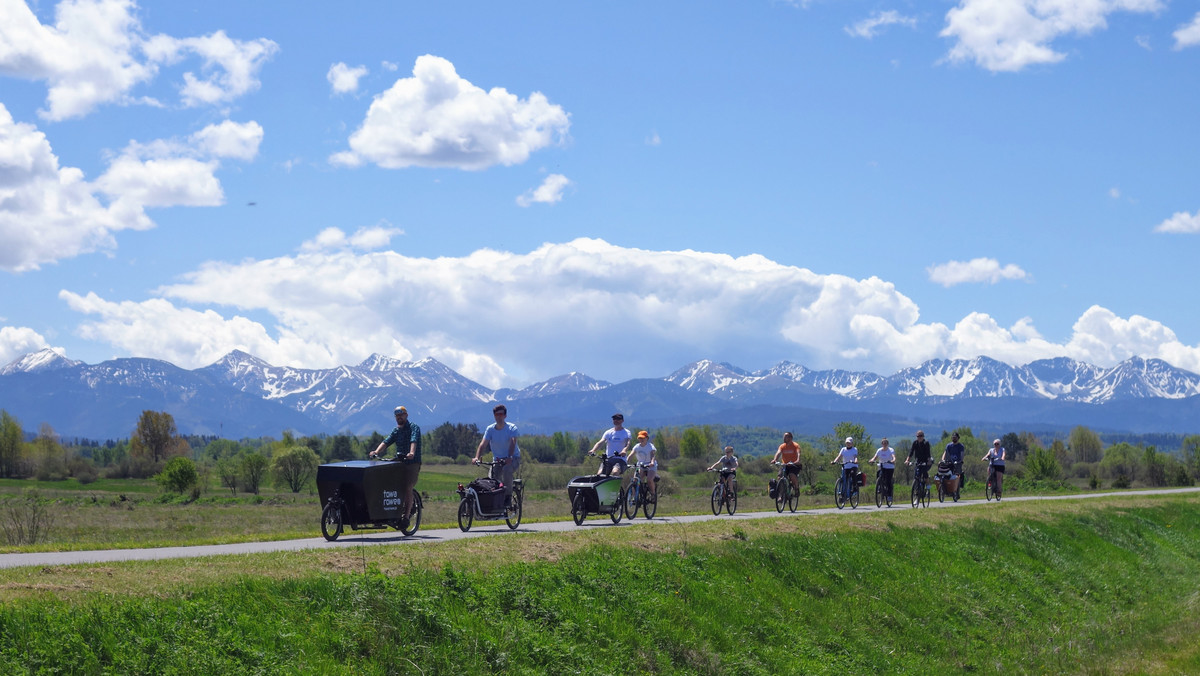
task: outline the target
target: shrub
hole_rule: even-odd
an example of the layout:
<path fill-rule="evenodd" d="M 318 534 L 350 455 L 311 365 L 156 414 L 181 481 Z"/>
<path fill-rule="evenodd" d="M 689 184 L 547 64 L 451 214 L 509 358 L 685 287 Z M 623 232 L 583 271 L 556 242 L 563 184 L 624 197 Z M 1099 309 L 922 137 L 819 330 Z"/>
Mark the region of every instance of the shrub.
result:
<path fill-rule="evenodd" d="M 194 462 L 189 458 L 178 456 L 168 461 L 161 473 L 156 476 L 156 480 L 164 489 L 181 494 L 195 486 L 198 480 L 198 474 Z"/>
<path fill-rule="evenodd" d="M 53 516 L 47 503 L 36 490 L 30 490 L 20 497 L 8 500 L 0 516 L 0 525 L 3 529 L 7 543 L 11 545 L 32 545 L 46 539 L 53 525 Z"/>

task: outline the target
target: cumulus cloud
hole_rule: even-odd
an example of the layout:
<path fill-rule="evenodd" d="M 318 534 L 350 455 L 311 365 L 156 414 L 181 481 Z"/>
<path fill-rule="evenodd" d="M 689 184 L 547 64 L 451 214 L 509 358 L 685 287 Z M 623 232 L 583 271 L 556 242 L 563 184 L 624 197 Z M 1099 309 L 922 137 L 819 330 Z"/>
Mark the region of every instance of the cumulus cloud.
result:
<path fill-rule="evenodd" d="M 916 28 L 916 19 L 912 17 L 907 17 L 894 10 L 874 12 L 867 18 L 843 29 L 853 37 L 872 39 L 881 33 L 887 26 L 900 25 Z"/>
<path fill-rule="evenodd" d="M 536 203 L 552 204 L 561 201 L 564 189 L 572 183 L 568 178 L 560 174 L 549 174 L 539 186 L 530 190 L 516 198 L 517 204 L 522 207 L 528 207 Z"/>
<path fill-rule="evenodd" d="M 326 77 L 332 88 L 333 93 L 338 94 L 351 93 L 357 91 L 360 79 L 368 74 L 368 69 L 364 66 L 351 67 L 341 61 L 332 65 L 327 73 Z"/>
<path fill-rule="evenodd" d="M 1200 210 L 1195 214 L 1190 214 L 1186 212 L 1178 212 L 1154 228 L 1155 232 L 1174 233 L 1188 234 L 1200 232 Z"/>
<path fill-rule="evenodd" d="M 1015 364 L 1062 355 L 1108 366 L 1136 353 L 1200 371 L 1200 346 L 1186 346 L 1163 324 L 1141 317 L 1122 318 L 1093 306 L 1076 322 L 1070 341 L 1057 343 L 1043 338 L 1028 317 L 1006 328 L 984 313 L 972 313 L 953 325 L 921 321 L 918 305 L 885 280 L 819 274 L 755 255 L 737 256 L 693 251 L 653 251 L 621 247 L 594 238 L 545 245 L 525 254 L 482 249 L 461 257 L 421 258 L 390 251 L 357 252 L 343 245 L 345 234 L 331 233 L 326 242 L 293 256 L 205 265 L 142 302 L 112 302 L 92 293 L 61 292 L 71 310 L 87 315 L 80 333 L 134 354 L 164 358 L 191 368 L 208 364 L 238 347 L 277 364 L 316 367 L 358 362 L 374 351 L 404 359 L 432 356 L 488 386 L 516 385 L 578 369 L 609 380 L 663 376 L 662 366 L 714 355 L 746 367 L 762 367 L 787 359 L 818 368 L 854 366 L 886 374 L 931 358 L 968 358 L 986 354 Z"/>
<path fill-rule="evenodd" d="M 1030 65 L 1056 63 L 1065 58 L 1065 54 L 1054 50 L 1051 45 L 1055 39 L 1068 35 L 1085 35 L 1106 28 L 1108 15 L 1121 11 L 1140 13 L 1157 12 L 1163 8 L 1162 0 L 961 0 L 960 5 L 946 14 L 946 25 L 939 35 L 956 41 L 945 58 L 951 62 L 971 62 L 990 71 L 1019 71 Z"/>
<path fill-rule="evenodd" d="M 426 54 L 416 60 L 411 78 L 401 79 L 373 101 L 362 124 L 349 138 L 349 150 L 334 154 L 330 159 L 334 164 L 352 167 L 371 162 L 385 168 L 436 167 L 480 170 L 496 165 L 514 165 L 526 161 L 531 153 L 562 140 L 569 129 L 569 115 L 537 91 L 524 100 L 499 87 L 485 91 L 459 76 L 450 61 Z"/>
<path fill-rule="evenodd" d="M 335 227 L 326 228 L 313 239 L 305 242 L 301 245 L 301 251 L 308 252 L 315 252 L 349 248 L 353 248 L 362 251 L 371 251 L 387 246 L 393 236 L 404 233 L 400 229 L 380 225 L 360 229 L 351 236 L 347 236 L 343 230 Z"/>
<path fill-rule="evenodd" d="M 186 72 L 181 90 L 183 105 L 225 102 L 258 87 L 257 72 L 265 61 L 278 50 L 276 44 L 268 40 L 240 41 L 229 38 L 221 31 L 207 36 L 181 39 L 164 35 L 146 36 L 135 13 L 136 5 L 130 0 L 64 0 L 55 7 L 55 25 L 43 25 L 25 3 L 10 0 L 0 3 L 0 73 L 47 82 L 47 107 L 39 113 L 52 121 L 84 116 L 101 103 L 135 103 L 133 89 L 154 79 L 162 66 L 172 64 L 191 54 L 201 57 L 201 76 Z"/>
<path fill-rule="evenodd" d="M 1178 50 L 1194 46 L 1200 45 L 1200 11 L 1193 18 L 1191 22 L 1179 28 L 1172 34 L 1175 40 L 1174 49 Z"/>
<path fill-rule="evenodd" d="M 8 364 L 23 355 L 43 349 L 50 346 L 42 335 L 31 329 L 24 327 L 6 327 L 0 327 L 0 367 Z"/>
<path fill-rule="evenodd" d="M 930 280 L 947 288 L 964 283 L 989 283 L 993 284 L 1006 280 L 1019 280 L 1027 278 L 1027 273 L 1015 264 L 1001 265 L 994 259 L 981 257 L 966 261 L 952 261 L 927 268 Z"/>
<path fill-rule="evenodd" d="M 175 206 L 211 206 L 223 203 L 223 193 L 215 174 L 222 156 L 245 158 L 255 154 L 262 130 L 255 122 L 243 125 L 227 122 L 205 128 L 185 142 L 163 139 L 144 144 L 132 142 L 110 162 L 107 171 L 90 184 L 78 168 L 62 167 L 45 135 L 32 125 L 15 122 L 6 108 L 0 103 L 0 269 L 16 272 L 38 269 L 41 265 L 90 252 L 115 248 L 114 232 L 130 229 L 143 230 L 155 226 L 144 209 Z"/>

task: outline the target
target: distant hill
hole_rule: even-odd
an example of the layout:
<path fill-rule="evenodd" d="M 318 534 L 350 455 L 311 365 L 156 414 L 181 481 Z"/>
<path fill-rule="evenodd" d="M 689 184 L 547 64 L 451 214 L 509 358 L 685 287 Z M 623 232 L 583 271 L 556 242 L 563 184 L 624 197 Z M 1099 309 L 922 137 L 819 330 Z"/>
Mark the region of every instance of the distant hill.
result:
<path fill-rule="evenodd" d="M 406 362 L 375 354 L 357 365 L 320 369 L 282 368 L 237 350 L 208 366 L 190 371 L 156 359 L 124 358 L 90 365 L 44 350 L 23 356 L 0 368 L 0 407 L 14 415 L 28 431 L 48 422 L 59 434 L 99 439 L 128 437 L 143 409 L 169 411 L 182 432 L 236 438 L 279 434 L 287 428 L 301 434 L 384 431 L 391 426 L 391 408 L 403 402 L 417 422 L 428 428 L 446 422 L 489 423 L 492 402 L 505 401 L 512 419 L 527 432 L 588 431 L 606 427 L 612 412 L 622 411 L 632 427 L 715 423 L 785 428 L 804 435 L 824 435 L 841 419 L 862 422 L 875 436 L 909 434 L 919 425 L 935 431 L 968 424 L 996 429 L 1066 430 L 1077 424 L 1125 434 L 1200 432 L 1200 376 L 1156 359 L 1132 358 L 1108 369 L 1059 357 L 1015 367 L 987 357 L 964 360 L 933 360 L 890 376 L 843 370 L 815 371 L 787 361 L 754 373 L 729 364 L 704 360 L 688 364 L 662 379 L 640 379 L 612 384 L 578 373 L 565 374 L 522 389 L 490 390 L 433 359 Z"/>

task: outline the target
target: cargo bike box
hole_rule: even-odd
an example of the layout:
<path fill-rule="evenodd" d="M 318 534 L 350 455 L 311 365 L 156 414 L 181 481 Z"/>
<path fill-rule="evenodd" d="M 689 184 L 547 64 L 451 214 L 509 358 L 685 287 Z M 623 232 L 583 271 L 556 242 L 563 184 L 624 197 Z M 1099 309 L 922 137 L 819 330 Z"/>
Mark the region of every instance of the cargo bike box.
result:
<path fill-rule="evenodd" d="M 420 496 L 414 489 L 412 515 L 406 524 L 404 518 L 404 499 L 401 493 L 401 482 L 404 472 L 404 464 L 394 461 L 354 460 L 320 465 L 317 472 L 317 487 L 322 506 L 322 531 L 327 540 L 335 540 L 346 525 L 355 530 L 368 529 L 396 528 L 408 535 L 414 534 L 419 526 L 423 506 Z"/>
<path fill-rule="evenodd" d="M 619 523 L 623 514 L 623 499 L 622 480 L 620 476 L 587 475 L 574 477 L 567 485 L 568 496 L 571 503 L 572 516 L 577 526 L 590 514 L 608 514 L 614 523 Z"/>

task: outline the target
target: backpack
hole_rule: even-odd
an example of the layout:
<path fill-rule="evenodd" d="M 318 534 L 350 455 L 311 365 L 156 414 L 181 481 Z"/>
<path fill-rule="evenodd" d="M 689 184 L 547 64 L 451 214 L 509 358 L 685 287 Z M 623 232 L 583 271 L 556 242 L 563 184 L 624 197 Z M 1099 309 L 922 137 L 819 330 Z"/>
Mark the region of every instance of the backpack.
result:
<path fill-rule="evenodd" d="M 769 480 L 769 497 L 773 499 L 777 498 L 778 492 L 778 487 L 776 478 Z"/>

